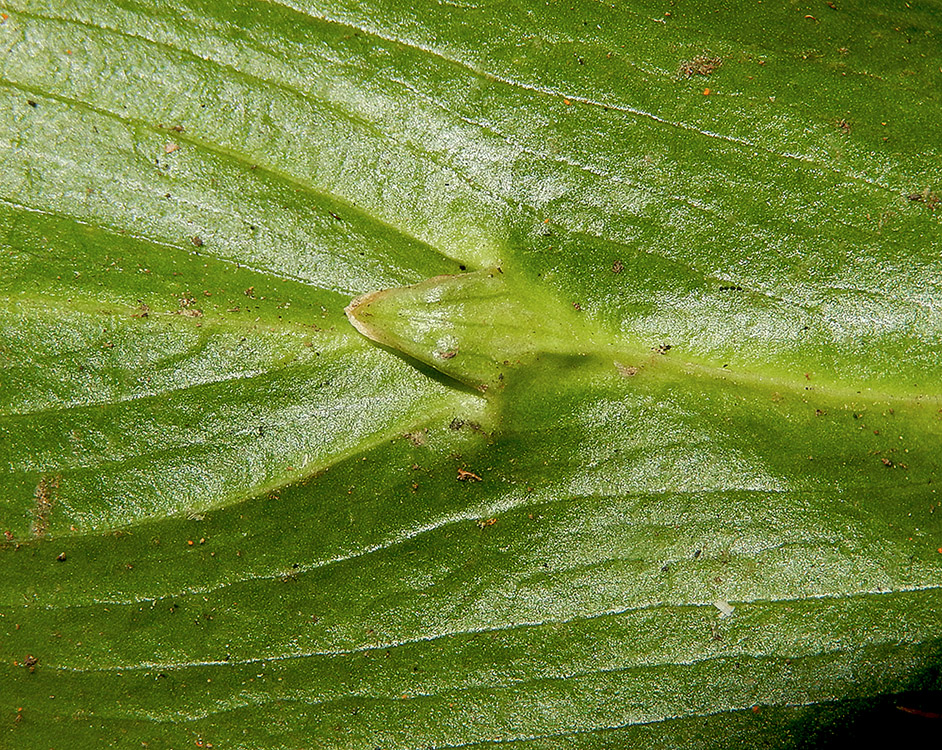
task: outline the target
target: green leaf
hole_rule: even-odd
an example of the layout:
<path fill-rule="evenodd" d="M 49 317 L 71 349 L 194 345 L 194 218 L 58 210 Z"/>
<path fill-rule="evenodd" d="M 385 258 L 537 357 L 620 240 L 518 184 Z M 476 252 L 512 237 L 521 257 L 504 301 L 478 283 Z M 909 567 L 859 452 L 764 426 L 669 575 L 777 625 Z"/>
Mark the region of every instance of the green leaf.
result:
<path fill-rule="evenodd" d="M 438 276 L 408 287 L 378 291 L 357 298 L 345 310 L 350 321 L 360 332 L 377 342 L 400 351 L 456 379 L 483 391 L 506 387 L 505 377 L 514 369 L 531 364 L 539 354 L 564 354 L 583 356 L 598 349 L 613 352 L 614 343 L 604 341 L 571 310 L 564 310 L 543 289 L 536 295 L 526 286 L 516 288 L 507 282 L 502 268 L 451 276 Z"/>
<path fill-rule="evenodd" d="M 168 0 L 10 0 L 0 15 L 0 592 L 0 744 L 18 747 L 484 747 L 545 748 L 802 747 L 870 732 L 863 711 L 921 700 L 940 683 L 942 553 L 942 295 L 940 6 L 853 2 L 803 8 L 787 4 L 438 3 Z"/>

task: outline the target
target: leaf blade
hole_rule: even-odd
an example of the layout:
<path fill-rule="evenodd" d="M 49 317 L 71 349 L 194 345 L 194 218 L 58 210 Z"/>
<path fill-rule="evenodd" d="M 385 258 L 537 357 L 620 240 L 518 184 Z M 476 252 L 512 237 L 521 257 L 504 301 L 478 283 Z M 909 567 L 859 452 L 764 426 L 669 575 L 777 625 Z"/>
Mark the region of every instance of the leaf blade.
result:
<path fill-rule="evenodd" d="M 489 745 L 611 747 L 813 742 L 824 720 L 851 722 L 855 710 L 896 691 L 938 687 L 938 446 L 939 228 L 931 192 L 941 172 L 930 133 L 940 105 L 932 59 L 937 13 L 869 5 L 809 20 L 783 7 L 662 9 L 640 1 L 627 8 L 541 6 L 538 28 L 527 5 L 459 8 L 437 4 L 109 3 L 13 3 L 1 25 L 3 109 L 0 170 L 0 427 L 4 493 L 2 609 L 8 684 L 22 716 L 5 729 L 17 744 L 208 741 L 237 746 Z M 485 369 L 434 356 L 438 342 L 408 332 L 388 343 L 470 384 L 508 379 L 481 398 L 356 335 L 340 312 L 351 295 L 397 288 L 392 312 L 422 310 L 407 290 L 429 278 L 501 266 L 507 278 L 500 318 L 471 292 L 435 323 L 465 325 L 462 353 L 482 355 Z M 565 336 L 521 344 L 499 331 L 509 317 L 549 326 L 564 320 Z M 709 78 L 677 76 L 680 65 L 708 49 L 724 62 Z M 504 371 L 503 353 L 514 346 L 525 362 Z"/>

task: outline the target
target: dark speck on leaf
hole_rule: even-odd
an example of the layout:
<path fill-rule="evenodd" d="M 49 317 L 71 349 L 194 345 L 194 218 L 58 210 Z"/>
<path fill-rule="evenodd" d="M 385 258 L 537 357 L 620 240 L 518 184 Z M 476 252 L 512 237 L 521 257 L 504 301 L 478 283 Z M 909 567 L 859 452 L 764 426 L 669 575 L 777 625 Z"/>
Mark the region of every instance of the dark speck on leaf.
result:
<path fill-rule="evenodd" d="M 937 205 L 942 201 L 937 193 L 931 191 L 927 188 L 921 192 L 909 194 L 907 199 L 913 202 L 921 202 L 926 204 L 929 208 L 934 210 Z"/>
<path fill-rule="evenodd" d="M 37 103 L 33 100 L 27 100 L 27 104 L 31 107 L 33 108 L 37 108 Z"/>
<path fill-rule="evenodd" d="M 716 56 L 702 55 L 698 55 L 692 59 L 681 63 L 679 74 L 686 78 L 690 78 L 694 75 L 708 76 L 718 68 L 722 63 L 722 58 Z"/>

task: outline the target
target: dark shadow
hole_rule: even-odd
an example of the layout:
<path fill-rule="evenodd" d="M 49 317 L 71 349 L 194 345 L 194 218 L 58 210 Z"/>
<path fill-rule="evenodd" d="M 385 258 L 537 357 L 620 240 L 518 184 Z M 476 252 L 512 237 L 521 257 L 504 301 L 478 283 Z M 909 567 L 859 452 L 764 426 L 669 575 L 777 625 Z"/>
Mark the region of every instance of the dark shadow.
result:
<path fill-rule="evenodd" d="M 836 702 L 822 706 L 820 711 L 812 711 L 789 728 L 792 736 L 799 739 L 795 746 L 812 750 L 866 750 L 870 748 L 891 748 L 895 750 L 926 749 L 939 746 L 942 739 L 942 647 L 939 647 L 932 665 L 910 679 L 900 692 L 870 698 Z"/>
<path fill-rule="evenodd" d="M 429 378 L 448 388 L 481 397 L 486 394 L 482 391 L 440 371 L 428 364 L 398 349 L 375 341 L 363 335 L 364 339 L 374 346 L 396 356 Z"/>

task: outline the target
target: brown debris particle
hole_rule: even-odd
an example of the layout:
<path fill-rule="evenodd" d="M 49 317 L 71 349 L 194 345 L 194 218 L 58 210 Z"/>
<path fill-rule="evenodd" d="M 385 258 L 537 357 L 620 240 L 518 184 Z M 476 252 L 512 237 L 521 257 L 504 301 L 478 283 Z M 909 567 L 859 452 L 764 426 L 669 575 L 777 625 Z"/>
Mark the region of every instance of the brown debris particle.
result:
<path fill-rule="evenodd" d="M 191 238 L 192 244 L 196 247 L 202 247 L 204 244 L 204 242 L 200 236 L 196 235 Z"/>
<path fill-rule="evenodd" d="M 639 372 L 639 368 L 634 366 L 629 365 L 625 365 L 616 361 L 614 365 L 619 374 L 625 377 L 630 377 L 634 376 Z"/>
<path fill-rule="evenodd" d="M 178 314 L 190 317 L 202 317 L 204 312 L 192 306 L 196 304 L 196 299 L 188 294 L 178 299 L 179 301 L 180 308 L 176 313 Z"/>
<path fill-rule="evenodd" d="M 920 192 L 911 194 L 907 196 L 910 201 L 915 202 L 924 202 L 930 209 L 934 209 L 939 203 L 941 199 L 938 194 L 927 188 Z"/>
<path fill-rule="evenodd" d="M 942 718 L 942 713 L 928 711 L 901 705 L 896 706 L 897 710 L 911 714 L 929 719 L 933 719 L 937 720 Z M 942 552 L 942 550 L 938 551 Z"/>
<path fill-rule="evenodd" d="M 39 482 L 34 492 L 35 503 L 34 508 L 34 518 L 32 528 L 33 535 L 38 538 L 45 536 L 49 526 L 50 517 L 55 503 L 59 488 L 59 477 L 55 476 L 50 478 L 42 477 Z"/>
<path fill-rule="evenodd" d="M 619 260 L 615 260 L 611 268 L 612 273 L 617 274 L 621 273 L 624 269 L 623 263 Z"/>
<path fill-rule="evenodd" d="M 851 132 L 851 126 L 847 120 L 842 118 L 836 122 L 836 126 L 843 132 L 846 134 Z"/>
<path fill-rule="evenodd" d="M 169 154 L 179 149 L 179 145 L 175 143 L 170 142 L 170 143 L 165 144 L 164 148 L 165 154 Z"/>
<path fill-rule="evenodd" d="M 67 556 L 65 552 L 61 552 L 55 559 L 59 562 L 63 562 L 67 560 Z"/>
<path fill-rule="evenodd" d="M 453 358 L 458 354 L 457 350 L 451 350 L 437 353 L 437 356 L 442 359 L 449 359 Z"/>
<path fill-rule="evenodd" d="M 464 469 L 457 469 L 457 477 L 458 481 L 474 482 L 478 482 L 482 481 L 482 477 Z"/>
<path fill-rule="evenodd" d="M 409 441 L 413 446 L 420 447 L 426 444 L 426 436 L 424 431 L 415 431 L 404 433 L 403 437 Z"/>
<path fill-rule="evenodd" d="M 31 654 L 26 656 L 23 662 L 23 666 L 27 667 L 30 673 L 35 672 L 35 669 L 39 662 L 38 658 L 37 658 Z"/>
<path fill-rule="evenodd" d="M 678 74 L 685 78 L 689 78 L 696 75 L 708 76 L 723 64 L 722 58 L 705 54 L 696 56 L 690 60 L 682 62 L 678 72 Z"/>

